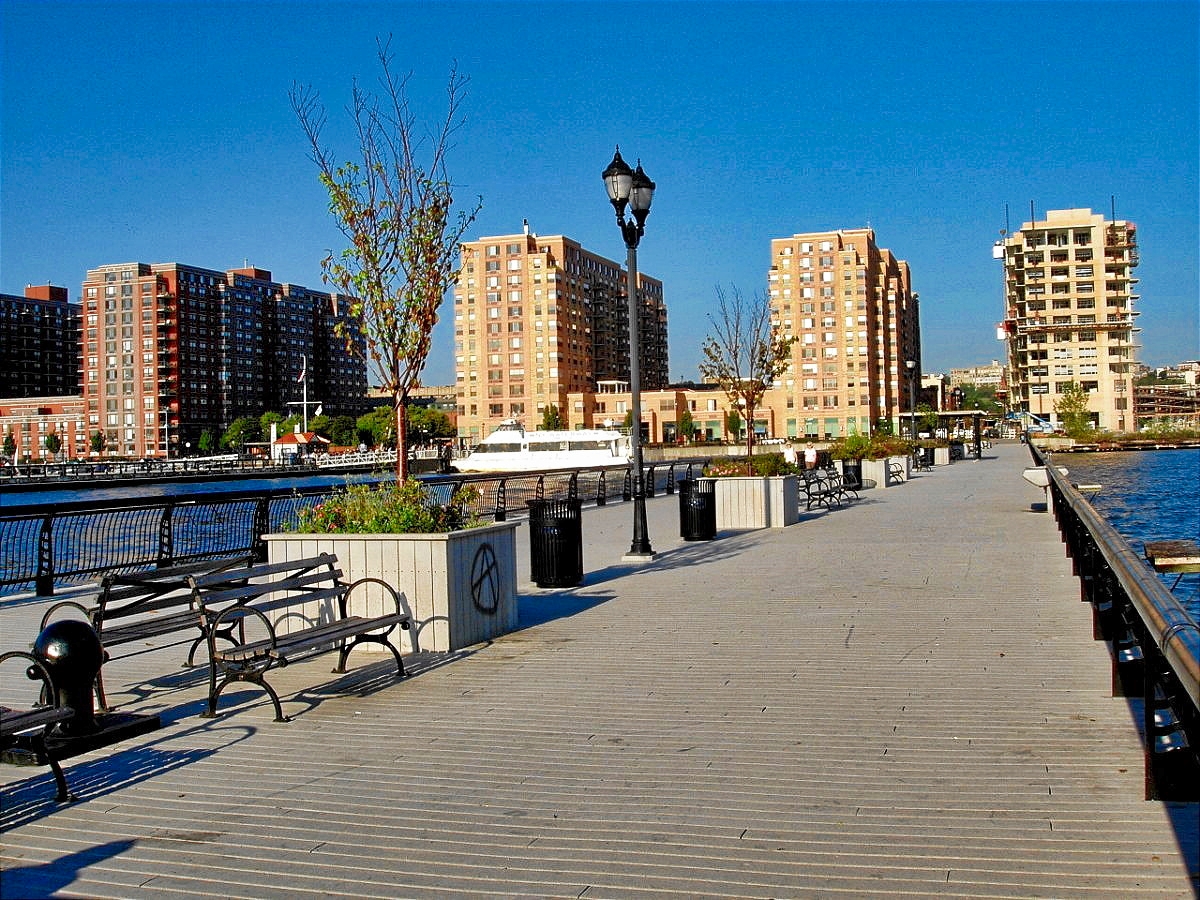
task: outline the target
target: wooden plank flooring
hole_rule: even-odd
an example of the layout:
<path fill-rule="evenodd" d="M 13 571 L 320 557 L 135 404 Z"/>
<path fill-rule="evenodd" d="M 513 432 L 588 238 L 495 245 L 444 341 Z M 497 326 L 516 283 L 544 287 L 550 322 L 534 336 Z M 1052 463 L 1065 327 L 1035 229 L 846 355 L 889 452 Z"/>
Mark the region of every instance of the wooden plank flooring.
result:
<path fill-rule="evenodd" d="M 293 723 L 275 724 L 267 698 L 249 685 L 230 688 L 217 720 L 201 720 L 203 677 L 175 669 L 177 648 L 122 661 L 109 682 L 114 703 L 163 713 L 168 725 L 150 736 L 68 762 L 67 775 L 83 802 L 56 808 L 49 771 L 3 767 L 1 896 L 178 897 L 586 897 L 1195 897 L 1197 806 L 1142 801 L 1142 751 L 1129 705 L 1110 695 L 1106 648 L 1090 640 L 1091 624 L 1050 516 L 1029 511 L 1042 494 L 1021 480 L 1027 449 L 1000 444 L 983 460 L 936 468 L 842 510 L 806 514 L 791 528 L 721 534 L 716 542 L 681 542 L 675 496 L 649 499 L 650 538 L 659 558 L 644 566 L 620 561 L 632 535 L 629 503 L 584 511 L 585 581 L 575 590 L 539 590 L 529 580 L 527 530 L 517 532 L 523 630 L 448 659 L 429 655 L 413 662 L 414 677 L 396 684 L 389 654 L 343 676 L 330 675 L 328 657 L 272 674 Z M 0 640 L 6 649 L 32 637 L 39 605 L 0 602 Z"/>

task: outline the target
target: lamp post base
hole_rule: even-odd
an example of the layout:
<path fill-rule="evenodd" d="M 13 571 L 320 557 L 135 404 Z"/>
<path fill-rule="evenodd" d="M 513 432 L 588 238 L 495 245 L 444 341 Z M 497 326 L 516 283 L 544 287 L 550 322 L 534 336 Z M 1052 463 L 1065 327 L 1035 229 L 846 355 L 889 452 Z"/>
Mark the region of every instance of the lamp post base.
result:
<path fill-rule="evenodd" d="M 651 550 L 644 552 L 631 550 L 621 557 L 621 562 L 647 562 L 655 560 L 658 554 Z"/>

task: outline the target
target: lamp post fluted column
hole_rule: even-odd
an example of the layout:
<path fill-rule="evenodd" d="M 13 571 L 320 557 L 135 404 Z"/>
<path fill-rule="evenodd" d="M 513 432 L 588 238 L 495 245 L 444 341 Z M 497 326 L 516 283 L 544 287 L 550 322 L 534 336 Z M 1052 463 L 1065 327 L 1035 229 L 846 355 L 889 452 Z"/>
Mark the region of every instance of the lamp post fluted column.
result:
<path fill-rule="evenodd" d="M 639 161 L 636 171 L 630 169 L 621 156 L 618 148 L 612 161 L 602 174 L 627 250 L 629 342 L 630 350 L 630 402 L 632 407 L 630 441 L 633 469 L 632 497 L 634 510 L 633 537 L 627 559 L 652 559 L 655 555 L 649 540 L 647 527 L 641 437 L 640 361 L 640 311 L 637 251 L 651 204 L 655 185 L 644 172 Z M 633 217 L 631 221 L 625 218 L 627 206 Z"/>
<path fill-rule="evenodd" d="M 909 383 L 910 417 L 910 440 L 917 440 L 916 423 L 916 364 L 915 360 L 906 360 L 906 366 L 908 370 Z"/>

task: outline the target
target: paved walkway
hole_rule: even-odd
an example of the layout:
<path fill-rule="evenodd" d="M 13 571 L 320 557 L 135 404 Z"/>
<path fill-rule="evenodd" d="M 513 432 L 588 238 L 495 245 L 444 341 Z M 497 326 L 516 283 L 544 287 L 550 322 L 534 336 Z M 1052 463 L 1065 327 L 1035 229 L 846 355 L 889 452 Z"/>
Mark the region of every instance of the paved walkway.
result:
<path fill-rule="evenodd" d="M 650 536 L 660 558 L 642 568 L 621 563 L 632 529 L 629 503 L 584 512 L 586 582 L 574 590 L 541 591 L 528 582 L 527 531 L 519 529 L 523 630 L 450 660 L 421 660 L 415 677 L 396 685 L 383 661 L 331 685 L 327 658 L 278 673 L 291 724 L 276 725 L 260 693 L 232 691 L 237 710 L 212 721 L 197 718 L 201 685 L 152 653 L 141 658 L 150 693 L 113 692 L 130 709 L 164 710 L 167 727 L 104 755 L 83 756 L 67 765 L 72 785 L 87 800 L 56 809 L 49 774 L 4 766 L 2 896 L 191 897 L 419 896 L 690 897 L 975 896 L 1000 897 L 1191 897 L 1197 887 L 1197 806 L 1142 801 L 1142 751 L 1127 703 L 1110 697 L 1107 651 L 1090 639 L 1090 622 L 1050 516 L 1029 511 L 1041 494 L 1019 478 L 1028 451 L 1010 444 L 981 461 L 937 468 L 895 488 L 867 491 L 860 503 L 780 530 L 722 534 L 715 542 L 689 544 L 678 539 L 677 497 L 649 500 Z M 36 608 L 0 607 L 3 646 L 35 630 Z"/>

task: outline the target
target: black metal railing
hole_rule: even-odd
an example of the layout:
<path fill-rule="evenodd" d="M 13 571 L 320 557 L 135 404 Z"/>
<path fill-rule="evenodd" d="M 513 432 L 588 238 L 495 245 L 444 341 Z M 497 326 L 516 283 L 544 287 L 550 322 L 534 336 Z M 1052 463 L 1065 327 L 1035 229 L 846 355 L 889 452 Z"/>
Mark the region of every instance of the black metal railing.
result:
<path fill-rule="evenodd" d="M 38 596 L 52 596 L 57 586 L 87 582 L 112 571 L 168 566 L 200 560 L 247 556 L 266 558 L 262 534 L 286 530 L 305 508 L 311 507 L 345 486 L 295 487 L 201 495 L 8 506 L 0 508 L 0 594 L 33 590 Z M 599 506 L 622 497 L 622 483 L 628 481 L 628 469 L 565 470 L 523 474 L 430 476 L 421 479 L 433 502 L 448 503 L 460 486 L 474 487 L 474 499 L 463 507 L 467 516 L 502 521 L 515 513 L 525 514 L 527 500 L 568 497 Z M 649 466 L 646 481 L 673 493 L 677 465 L 689 474 L 702 460 Z"/>
<path fill-rule="evenodd" d="M 1049 459 L 1030 445 L 1036 463 L 1047 467 L 1051 504 L 1081 587 L 1081 598 L 1092 606 L 1094 638 L 1107 641 L 1112 661 L 1112 695 L 1142 699 L 1142 726 L 1145 751 L 1145 790 L 1147 799 L 1200 800 L 1200 626 L 1127 541 L 1102 517 Z"/>

